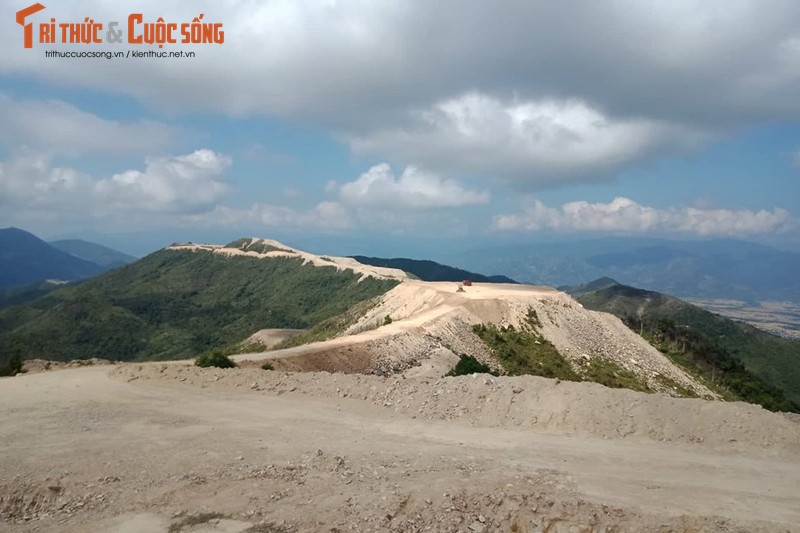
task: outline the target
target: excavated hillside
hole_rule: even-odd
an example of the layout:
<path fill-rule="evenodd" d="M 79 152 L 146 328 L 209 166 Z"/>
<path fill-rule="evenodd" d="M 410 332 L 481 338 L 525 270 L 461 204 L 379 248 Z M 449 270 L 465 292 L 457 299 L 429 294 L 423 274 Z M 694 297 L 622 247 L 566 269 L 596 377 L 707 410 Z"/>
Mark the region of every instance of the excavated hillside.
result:
<path fill-rule="evenodd" d="M 320 267 L 334 267 L 340 270 L 350 270 L 364 277 L 370 276 L 379 279 L 391 279 L 404 280 L 410 277 L 400 269 L 373 266 L 360 263 L 353 258 L 333 256 L 320 256 L 291 247 L 275 240 L 254 237 L 240 239 L 226 245 L 187 243 L 175 243 L 166 249 L 171 250 L 206 251 L 227 256 L 240 256 L 265 259 L 274 258 L 301 258 L 304 264 L 309 264 Z"/>
<path fill-rule="evenodd" d="M 294 370 L 319 370 L 385 374 L 401 372 L 415 376 L 440 377 L 455 366 L 461 355 L 469 355 L 501 373 L 504 369 L 490 349 L 473 331 L 474 324 L 491 324 L 524 329 L 532 311 L 538 318 L 537 332 L 548 341 L 577 369 L 595 359 L 610 361 L 636 375 L 655 391 L 675 393 L 671 385 L 686 389 L 701 397 L 714 398 L 714 394 L 672 363 L 662 354 L 612 315 L 587 310 L 569 296 L 552 288 L 505 284 L 475 284 L 465 287 L 449 282 L 426 282 L 407 279 L 379 299 L 378 303 L 334 339 L 256 355 L 250 354 L 237 357 L 240 361 L 252 359 L 270 359 L 275 369 Z"/>
<path fill-rule="evenodd" d="M 227 246 L 181 245 L 172 248 L 260 258 L 292 257 L 308 264 L 354 271 L 357 287 L 383 278 L 399 284 L 334 321 L 343 331 L 328 340 L 237 357 L 241 368 L 199 368 L 191 360 L 82 366 L 29 361 L 29 373 L 0 381 L 0 531 L 49 533 L 306 532 L 518 532 L 583 533 L 693 531 L 735 533 L 795 531 L 800 521 L 796 487 L 800 486 L 800 426 L 796 417 L 768 411 L 750 404 L 670 397 L 533 376 L 443 376 L 468 354 L 502 374 L 511 372 L 498 347 L 478 335 L 490 328 L 498 338 L 523 336 L 537 347 L 555 349 L 577 375 L 598 361 L 638 377 L 652 390 L 679 396 L 680 388 L 708 398 L 713 395 L 611 315 L 587 310 L 564 293 L 546 287 L 494 284 L 429 283 L 410 279 L 401 272 L 359 266 L 344 258 L 314 256 L 271 241 L 246 239 Z M 272 347 L 319 331 L 285 328 L 259 331 L 250 340 Z"/>

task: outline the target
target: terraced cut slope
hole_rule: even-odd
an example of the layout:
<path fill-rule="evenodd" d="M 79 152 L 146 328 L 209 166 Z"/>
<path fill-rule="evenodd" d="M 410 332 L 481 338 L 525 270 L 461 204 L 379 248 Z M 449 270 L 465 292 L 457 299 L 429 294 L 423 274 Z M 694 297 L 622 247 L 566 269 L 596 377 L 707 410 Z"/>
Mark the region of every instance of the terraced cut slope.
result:
<path fill-rule="evenodd" d="M 454 367 L 462 355 L 468 355 L 501 373 L 521 373 L 505 366 L 502 356 L 475 333 L 475 326 L 482 324 L 531 332 L 530 345 L 550 343 L 579 378 L 597 382 L 598 368 L 604 365 L 612 373 L 617 372 L 621 381 L 635 377 L 636 388 L 676 395 L 689 394 L 709 398 L 716 398 L 715 394 L 669 361 L 665 356 L 611 315 L 587 310 L 566 294 L 551 288 L 511 284 L 479 284 L 460 288 L 457 283 L 405 280 L 381 297 L 376 304 L 340 335 L 332 339 L 269 352 L 239 355 L 234 358 L 240 362 L 269 360 L 275 369 L 309 371 L 316 370 L 387 374 L 401 372 L 410 376 L 441 377 Z M 520 353 L 519 358 L 533 357 L 533 363 L 525 368 L 535 369 L 536 353 Z M 531 312 L 538 318 L 535 330 L 530 329 Z"/>

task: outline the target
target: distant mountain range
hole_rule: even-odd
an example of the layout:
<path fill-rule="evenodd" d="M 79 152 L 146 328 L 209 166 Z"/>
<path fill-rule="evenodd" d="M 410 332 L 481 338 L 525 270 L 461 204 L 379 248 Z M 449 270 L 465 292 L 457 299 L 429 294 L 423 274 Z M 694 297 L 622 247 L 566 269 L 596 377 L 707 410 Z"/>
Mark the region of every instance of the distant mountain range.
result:
<path fill-rule="evenodd" d="M 89 261 L 105 269 L 111 269 L 128 264 L 136 260 L 137 258 L 99 244 L 78 239 L 64 240 L 50 241 L 49 244 L 57 249 L 84 260 Z"/>
<path fill-rule="evenodd" d="M 698 373 L 735 394 L 734 399 L 738 398 L 779 410 L 800 411 L 800 341 L 787 339 L 768 333 L 747 324 L 720 316 L 668 295 L 620 284 L 607 277 L 583 285 L 560 288 L 574 296 L 585 308 L 612 313 L 617 316 L 667 354 L 676 363 Z"/>
<path fill-rule="evenodd" d="M 459 282 L 465 280 L 477 282 L 510 283 L 518 283 L 511 278 L 500 275 L 488 276 L 427 260 L 418 260 L 403 258 L 393 258 L 389 259 L 363 256 L 350 256 L 363 264 L 382 267 L 396 268 L 404 271 L 424 281 L 446 281 Z"/>
<path fill-rule="evenodd" d="M 8 228 L 0 230 L 0 288 L 19 286 L 48 279 L 67 280 L 72 280 L 90 277 L 103 272 L 104 268 L 92 262 L 77 257 L 54 247 L 30 233 L 16 228 Z"/>
<path fill-rule="evenodd" d="M 632 238 L 605 238 L 595 240 L 508 246 L 475 250 L 452 256 L 451 260 L 471 270 L 501 272 L 521 282 L 555 286 L 576 285 L 605 276 L 629 285 L 672 294 L 679 297 L 733 299 L 753 302 L 771 300 L 800 302 L 800 253 L 783 251 L 759 244 L 727 239 L 700 241 L 678 241 Z"/>
<path fill-rule="evenodd" d="M 100 245 L 84 241 L 76 240 L 59 241 L 48 243 L 26 231 L 13 227 L 0 230 L 0 289 L 4 289 L 34 284 L 47 280 L 70 281 L 92 277 L 108 270 L 135 260 L 135 258 Z M 39 289 L 47 289 L 41 285 L 37 285 Z"/>

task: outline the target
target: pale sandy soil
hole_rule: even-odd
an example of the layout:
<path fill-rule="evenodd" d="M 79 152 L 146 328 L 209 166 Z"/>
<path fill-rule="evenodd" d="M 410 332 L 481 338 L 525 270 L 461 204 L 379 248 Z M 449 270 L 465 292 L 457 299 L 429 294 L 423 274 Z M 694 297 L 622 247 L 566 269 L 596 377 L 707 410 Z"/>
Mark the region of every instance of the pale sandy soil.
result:
<path fill-rule="evenodd" d="M 257 343 L 261 345 L 266 349 L 272 349 L 273 347 L 290 338 L 307 331 L 303 329 L 275 328 L 269 328 L 267 329 L 260 330 L 253 334 L 244 341 L 244 344 Z"/>
<path fill-rule="evenodd" d="M 408 275 L 403 271 L 398 269 L 372 266 L 362 264 L 352 258 L 335 256 L 321 256 L 300 250 L 271 239 L 252 238 L 249 245 L 266 245 L 279 249 L 266 252 L 260 252 L 253 250 L 244 250 L 236 248 L 227 248 L 223 245 L 207 244 L 178 244 L 172 245 L 167 249 L 176 250 L 203 251 L 230 256 L 243 256 L 263 259 L 284 257 L 302 259 L 303 263 L 321 267 L 333 267 L 339 270 L 350 270 L 362 276 L 371 276 L 376 278 L 401 280 L 408 279 Z"/>
<path fill-rule="evenodd" d="M 662 354 L 612 315 L 587 310 L 566 294 L 548 287 L 508 284 L 475 284 L 458 293 L 458 283 L 405 280 L 380 298 L 377 304 L 338 338 L 281 350 L 255 354 L 243 354 L 233 358 L 239 362 L 269 359 L 276 370 L 303 371 L 319 370 L 367 373 L 373 372 L 386 373 L 408 372 L 415 376 L 441 377 L 443 368 L 458 357 L 453 354 L 468 354 L 497 369 L 499 365 L 483 343 L 472 331 L 472 324 L 485 323 L 521 327 L 529 310 L 535 311 L 540 322 L 539 330 L 560 352 L 577 366 L 585 360 L 598 357 L 608 359 L 637 374 L 655 390 L 671 394 L 675 392 L 661 382 L 665 377 L 705 397 L 716 397 L 708 389 L 674 365 Z M 391 318 L 391 324 L 383 325 L 387 316 Z"/>
<path fill-rule="evenodd" d="M 364 265 L 350 258 L 317 255 L 293 248 L 274 240 L 253 238 L 242 249 L 206 244 L 175 244 L 168 249 L 213 253 L 231 256 L 247 256 L 266 260 L 277 257 L 294 257 L 314 266 L 350 270 L 362 276 L 395 279 L 402 282 L 380 298 L 379 303 L 336 339 L 268 353 L 246 354 L 235 358 L 238 362 L 268 360 L 275 370 L 304 371 L 335 371 L 388 374 L 405 372 L 416 377 L 441 375 L 440 370 L 461 355 L 470 355 L 500 372 L 501 366 L 471 329 L 474 324 L 485 323 L 523 327 L 529 312 L 534 311 L 538 317 L 540 333 L 558 349 L 576 368 L 595 358 L 608 359 L 639 376 L 654 391 L 676 395 L 684 388 L 701 397 L 716 398 L 714 393 L 678 367 L 612 315 L 586 310 L 568 295 L 548 287 L 511 284 L 478 283 L 465 287 L 453 282 L 425 282 L 411 279 L 401 270 Z"/>
<path fill-rule="evenodd" d="M 531 377 L 517 378 L 460 377 L 437 380 L 319 373 L 290 374 L 249 369 L 222 370 L 159 364 L 133 364 L 60 370 L 0 380 L 0 531 L 80 532 L 252 531 L 522 531 L 533 532 L 694 531 L 797 531 L 800 526 L 800 425 L 751 405 L 676 399 Z"/>

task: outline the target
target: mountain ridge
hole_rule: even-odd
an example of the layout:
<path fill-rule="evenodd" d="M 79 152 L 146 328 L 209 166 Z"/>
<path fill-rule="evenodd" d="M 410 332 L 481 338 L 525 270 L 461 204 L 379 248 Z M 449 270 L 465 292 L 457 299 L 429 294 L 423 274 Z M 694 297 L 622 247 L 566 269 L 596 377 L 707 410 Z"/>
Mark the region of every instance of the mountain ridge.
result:
<path fill-rule="evenodd" d="M 314 264 L 298 254 L 272 256 L 221 246 L 177 245 L 156 252 L 131 264 L 110 271 L 78 284 L 68 284 L 26 304 L 0 310 L 0 360 L 16 355 L 61 360 L 99 356 L 118 360 L 188 357 L 209 349 L 240 341 L 256 331 L 266 328 L 306 328 L 318 322 L 344 312 L 357 303 L 382 294 L 400 280 L 395 278 L 371 276 L 372 266 L 360 273 L 320 259 Z"/>
<path fill-rule="evenodd" d="M 466 280 L 477 282 L 506 283 L 518 283 L 509 277 L 501 275 L 494 275 L 490 276 L 479 274 L 429 260 L 419 260 L 404 258 L 382 258 L 359 255 L 349 256 L 363 264 L 384 267 L 397 268 L 409 273 L 424 281 L 446 281 L 459 282 Z"/>
<path fill-rule="evenodd" d="M 684 354 L 674 345 L 674 341 L 694 343 L 702 353 L 694 354 L 700 366 L 727 365 L 735 377 L 734 387 L 739 387 L 745 395 L 762 396 L 769 387 L 776 387 L 797 409 L 800 404 L 800 373 L 795 362 L 800 358 L 800 342 L 783 338 L 761 330 L 748 324 L 721 316 L 669 295 L 621 284 L 604 286 L 596 280 L 585 285 L 569 288 L 580 303 L 589 309 L 611 313 L 642 334 L 648 334 L 664 347 L 671 342 L 677 358 L 682 358 Z M 757 378 L 750 384 L 741 383 L 749 379 L 742 370 Z M 595 290 L 588 290 L 594 286 L 602 286 Z M 762 381 L 766 388 L 755 381 Z M 763 398 L 762 403 L 771 401 Z M 782 396 L 773 392 L 774 397 Z"/>
<path fill-rule="evenodd" d="M 10 228 L 0 229 L 0 289 L 26 285 L 32 283 L 49 279 L 69 281 L 91 277 L 101 273 L 103 268 L 89 261 L 84 260 L 56 248 L 29 232 L 18 228 Z"/>
<path fill-rule="evenodd" d="M 693 241 L 624 237 L 609 237 L 589 240 L 551 242 L 477 249 L 453 255 L 448 258 L 465 268 L 480 271 L 501 272 L 523 283 L 535 283 L 553 286 L 572 286 L 607 275 L 624 284 L 688 298 L 724 298 L 753 302 L 771 300 L 782 300 L 800 303 L 800 253 L 780 250 L 762 244 L 732 239 L 716 239 Z"/>
<path fill-rule="evenodd" d="M 136 260 L 138 258 L 100 244 L 80 239 L 64 239 L 49 242 L 50 245 L 69 254 L 84 260 L 89 261 L 107 270 L 128 264 Z"/>

